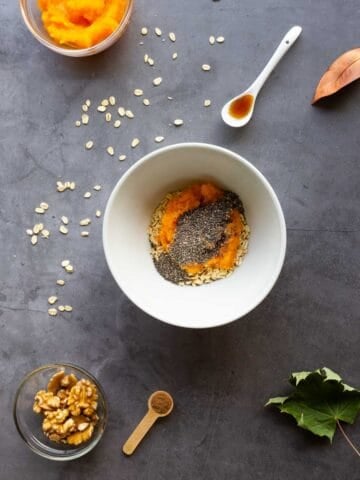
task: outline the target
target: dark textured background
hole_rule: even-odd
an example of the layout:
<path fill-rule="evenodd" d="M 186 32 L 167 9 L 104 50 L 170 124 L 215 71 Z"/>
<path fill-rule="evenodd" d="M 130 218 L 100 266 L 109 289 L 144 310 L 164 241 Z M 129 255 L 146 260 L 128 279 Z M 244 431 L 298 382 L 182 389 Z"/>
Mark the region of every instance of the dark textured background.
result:
<path fill-rule="evenodd" d="M 287 391 L 286 380 L 290 371 L 328 366 L 341 373 L 350 384 L 360 386 L 359 327 L 360 216 L 359 211 L 360 84 L 354 84 L 319 108 L 309 106 L 316 83 L 331 61 L 344 51 L 359 45 L 359 2 L 355 0 L 222 0 L 216 3 L 209 0 L 138 0 L 130 27 L 119 43 L 102 55 L 81 61 L 59 57 L 36 42 L 21 21 L 16 0 L 0 0 L 0 179 L 0 333 L 0 480 L 44 479 L 48 480 L 101 479 L 193 479 L 216 480 L 360 479 L 359 461 L 337 433 L 333 446 L 295 427 L 292 420 L 262 406 L 269 396 Z M 121 294 L 107 269 L 101 243 L 101 222 L 92 222 L 90 239 L 80 239 L 77 221 L 103 207 L 118 177 L 141 156 L 155 148 L 154 135 L 165 135 L 167 144 L 183 141 L 204 141 L 223 145 L 245 156 L 266 175 L 279 195 L 288 225 L 288 251 L 282 275 L 269 297 L 253 313 L 227 327 L 206 331 L 188 331 L 164 325 L 142 313 Z M 76 363 L 96 374 L 107 392 L 111 418 L 102 442 L 91 454 L 76 462 L 60 465 L 41 459 L 29 451 L 16 432 L 11 415 L 14 392 L 24 374 L 43 363 L 65 360 Z M 252 82 L 286 31 L 295 23 L 304 26 L 303 34 L 264 87 L 251 125 L 239 131 L 226 128 L 219 119 L 221 104 Z M 157 388 L 166 388 L 175 396 L 176 408 L 172 417 L 158 424 L 133 458 L 123 458 L 119 448 L 145 409 L 147 395 Z M 96 102 L 113 93 L 138 115 L 117 130 L 101 122 L 97 113 L 87 128 L 75 129 L 74 122 L 86 97 Z M 70 257 L 77 271 L 59 293 L 61 300 L 74 306 L 73 314 L 52 318 L 47 315 L 47 297 L 55 291 L 54 283 L 61 274 L 60 260 Z M 47 201 L 51 207 L 44 220 L 54 235 L 33 248 L 24 230 L 37 222 L 33 209 L 40 201 Z M 176 45 L 152 37 L 142 38 L 138 32 L 143 25 L 177 32 Z M 148 90 L 154 105 L 146 109 L 131 93 L 136 86 Z M 56 179 L 75 180 L 79 186 L 74 193 L 56 193 Z M 57 232 L 59 216 L 66 214 L 74 223 L 66 238 Z M 103 152 L 108 143 L 115 145 L 117 152 L 129 154 L 123 164 Z M 97 182 L 104 189 L 87 201 L 81 195 Z M 225 35 L 226 44 L 209 47 L 209 34 Z M 157 61 L 154 70 L 143 64 L 142 57 L 148 51 Z M 346 428 L 360 446 L 360 424 Z M 90 138 L 96 139 L 97 149 L 85 153 L 83 143 Z M 177 130 L 167 124 L 176 117 L 184 118 L 185 125 Z M 150 81 L 159 74 L 165 79 L 162 86 L 154 90 Z M 129 143 L 137 135 L 142 145 L 132 152 Z M 209 110 L 201 107 L 205 97 L 214 100 Z M 207 74 L 199 68 L 205 62 L 213 66 Z M 169 58 L 172 51 L 180 53 L 176 63 Z"/>

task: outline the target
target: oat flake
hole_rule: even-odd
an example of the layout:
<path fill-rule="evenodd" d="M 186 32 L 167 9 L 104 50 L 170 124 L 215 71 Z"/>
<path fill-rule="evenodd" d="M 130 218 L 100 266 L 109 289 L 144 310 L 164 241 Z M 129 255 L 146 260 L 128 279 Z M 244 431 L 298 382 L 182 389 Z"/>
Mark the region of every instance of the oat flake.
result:
<path fill-rule="evenodd" d="M 140 144 L 140 140 L 138 138 L 134 138 L 131 143 L 131 147 L 134 148 L 135 148 Z"/>

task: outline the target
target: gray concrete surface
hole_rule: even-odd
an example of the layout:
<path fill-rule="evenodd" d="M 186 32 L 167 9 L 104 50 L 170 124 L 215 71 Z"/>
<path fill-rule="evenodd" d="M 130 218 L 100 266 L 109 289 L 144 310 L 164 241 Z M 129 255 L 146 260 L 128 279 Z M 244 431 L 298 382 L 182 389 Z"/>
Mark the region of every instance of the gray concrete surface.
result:
<path fill-rule="evenodd" d="M 287 391 L 286 379 L 291 371 L 327 366 L 341 373 L 350 384 L 360 386 L 359 327 L 360 218 L 359 213 L 360 83 L 355 84 L 319 108 L 310 107 L 313 90 L 323 71 L 337 55 L 358 45 L 359 3 L 355 0 L 268 0 L 181 0 L 138 0 L 129 30 L 117 45 L 98 57 L 82 60 L 60 58 L 36 42 L 23 25 L 16 1 L 0 0 L 1 21 L 0 32 L 0 245 L 0 480 L 186 479 L 359 480 L 359 461 L 337 433 L 333 446 L 296 428 L 292 420 L 262 406 L 269 396 Z M 92 222 L 90 239 L 80 239 L 76 221 L 103 207 L 117 179 L 144 154 L 155 148 L 154 136 L 165 135 L 164 145 L 184 141 L 204 141 L 222 145 L 244 155 L 267 176 L 278 194 L 286 216 L 288 231 L 288 252 L 282 275 L 268 298 L 252 314 L 226 327 L 207 331 L 187 331 L 164 325 L 142 313 L 119 291 L 106 266 L 101 243 L 101 221 Z M 12 402 L 17 385 L 28 371 L 41 364 L 65 359 L 93 371 L 106 389 L 110 411 L 110 422 L 101 444 L 85 458 L 65 465 L 52 463 L 34 455 L 17 435 L 12 418 Z M 254 119 L 248 127 L 240 131 L 228 129 L 220 122 L 219 109 L 227 98 L 247 86 L 258 73 L 287 29 L 296 23 L 304 26 L 302 37 L 276 70 L 259 98 Z M 123 458 L 119 448 L 144 410 L 149 392 L 159 388 L 169 389 L 176 401 L 174 416 L 158 424 L 133 458 Z M 74 127 L 82 101 L 89 97 L 94 103 L 112 94 L 135 111 L 136 118 L 115 131 L 93 114 L 89 127 L 78 129 Z M 43 200 L 51 205 L 43 221 L 52 231 L 51 239 L 32 247 L 24 231 L 38 220 L 32 209 Z M 55 292 L 75 309 L 72 315 L 50 318 L 47 314 L 47 297 Z M 142 39 L 139 32 L 143 25 L 176 32 L 178 40 L 174 45 L 151 36 Z M 59 262 L 69 257 L 77 270 L 63 289 L 55 288 L 56 279 L 63 276 Z M 77 181 L 78 187 L 74 193 L 57 194 L 54 183 L 59 179 Z M 68 215 L 74 223 L 67 238 L 57 232 L 60 215 Z M 130 93 L 137 87 L 146 89 L 153 105 L 147 109 Z M 104 153 L 110 143 L 129 158 L 122 163 Z M 104 189 L 87 201 L 82 198 L 83 193 L 98 182 Z M 212 34 L 226 36 L 226 44 L 209 47 L 208 38 Z M 346 429 L 360 446 L 360 422 Z M 143 53 L 150 53 L 157 63 L 153 69 L 143 64 Z M 184 118 L 185 126 L 177 129 L 167 126 L 176 117 Z M 83 143 L 91 137 L 96 143 L 96 149 L 85 153 Z M 154 90 L 150 81 L 161 74 L 164 85 Z M 128 144 L 137 135 L 142 144 L 132 152 Z M 211 63 L 211 73 L 201 72 L 202 63 Z M 205 97 L 214 101 L 209 109 L 201 107 Z M 169 58 L 173 51 L 180 53 L 176 63 Z"/>

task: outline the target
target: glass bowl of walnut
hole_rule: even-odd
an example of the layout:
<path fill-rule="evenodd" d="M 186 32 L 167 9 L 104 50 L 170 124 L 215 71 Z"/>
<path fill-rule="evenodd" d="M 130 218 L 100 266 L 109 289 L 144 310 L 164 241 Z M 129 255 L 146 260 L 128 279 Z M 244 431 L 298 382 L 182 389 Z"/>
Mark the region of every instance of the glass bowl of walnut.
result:
<path fill-rule="evenodd" d="M 70 364 L 52 364 L 38 368 L 27 375 L 22 382 L 17 391 L 14 403 L 14 420 L 19 433 L 28 446 L 36 453 L 51 460 L 66 461 L 81 457 L 93 449 L 99 442 L 105 429 L 107 418 L 107 408 L 103 391 L 97 380 L 87 371 L 77 366 Z"/>

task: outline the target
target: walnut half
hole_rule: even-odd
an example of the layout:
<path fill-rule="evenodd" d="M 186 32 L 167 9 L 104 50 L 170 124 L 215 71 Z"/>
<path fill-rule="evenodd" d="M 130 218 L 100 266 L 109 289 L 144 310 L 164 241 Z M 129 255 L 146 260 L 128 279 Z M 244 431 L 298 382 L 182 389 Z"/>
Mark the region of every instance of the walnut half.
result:
<path fill-rule="evenodd" d="M 44 415 L 42 426 L 43 432 L 51 441 L 60 442 L 71 445 L 79 445 L 89 440 L 92 436 L 94 432 L 94 428 L 98 422 L 99 418 L 97 414 L 98 401 L 98 392 L 95 384 L 85 379 L 78 380 L 74 374 L 70 374 L 66 375 L 63 369 L 51 377 L 47 386 L 47 390 L 41 390 L 35 395 L 33 411 Z"/>

